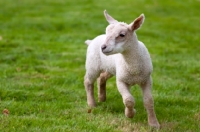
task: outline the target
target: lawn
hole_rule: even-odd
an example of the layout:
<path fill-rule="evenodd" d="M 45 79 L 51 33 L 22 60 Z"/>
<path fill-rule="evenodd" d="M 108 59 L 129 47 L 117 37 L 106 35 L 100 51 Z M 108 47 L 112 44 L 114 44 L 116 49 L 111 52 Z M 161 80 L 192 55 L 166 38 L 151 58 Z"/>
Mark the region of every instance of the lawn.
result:
<path fill-rule="evenodd" d="M 0 3 L 0 131 L 3 132 L 114 132 L 139 132 L 154 131 L 148 126 L 147 119 L 147 115 L 143 105 L 141 91 L 138 86 L 132 87 L 131 91 L 136 101 L 136 107 L 137 113 L 133 119 L 129 119 L 124 116 L 124 107 L 121 96 L 117 90 L 115 82 L 115 77 L 109 80 L 107 86 L 107 101 L 103 103 L 98 103 L 98 106 L 89 113 L 86 101 L 86 94 L 83 83 L 83 79 L 85 72 L 85 57 L 87 46 L 83 43 L 87 39 L 92 39 L 96 36 L 104 33 L 105 29 L 108 24 L 103 15 L 104 8 L 115 18 L 120 21 L 130 23 L 143 12 L 146 18 L 142 27 L 137 31 L 138 39 L 144 42 L 150 53 L 152 58 L 154 69 L 153 76 L 153 93 L 155 104 L 155 110 L 161 126 L 160 132 L 196 132 L 200 130 L 200 46 L 200 18 L 199 16 L 200 0 L 175 0 L 162 1 L 150 0 L 128 0 L 124 1 L 116 0 L 75 0 L 77 1 L 69 0 L 1 0 Z"/>

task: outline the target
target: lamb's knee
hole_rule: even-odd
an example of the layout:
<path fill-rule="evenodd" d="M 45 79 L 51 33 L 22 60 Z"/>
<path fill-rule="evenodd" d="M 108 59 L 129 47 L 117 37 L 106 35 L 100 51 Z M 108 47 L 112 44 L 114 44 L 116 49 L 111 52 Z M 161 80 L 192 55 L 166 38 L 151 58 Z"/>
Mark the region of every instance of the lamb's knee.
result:
<path fill-rule="evenodd" d="M 124 104 L 127 108 L 131 108 L 129 109 L 133 108 L 135 103 L 134 102 L 134 101 L 133 97 L 128 97 L 124 99 Z"/>
<path fill-rule="evenodd" d="M 154 102 L 152 97 L 144 97 L 144 105 L 146 109 L 153 109 L 154 107 Z"/>
<path fill-rule="evenodd" d="M 84 80 L 84 81 L 85 88 L 88 92 L 89 88 L 91 88 L 92 83 L 86 76 Z"/>

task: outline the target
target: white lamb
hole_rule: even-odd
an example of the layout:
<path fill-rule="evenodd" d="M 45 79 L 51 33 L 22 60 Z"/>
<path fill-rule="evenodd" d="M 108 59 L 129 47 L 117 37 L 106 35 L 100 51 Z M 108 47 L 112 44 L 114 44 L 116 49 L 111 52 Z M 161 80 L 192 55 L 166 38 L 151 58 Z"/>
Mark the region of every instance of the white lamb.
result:
<path fill-rule="evenodd" d="M 138 40 L 135 31 L 140 28 L 144 20 L 144 15 L 142 14 L 137 18 L 129 25 L 123 22 L 119 22 L 113 18 L 105 11 L 104 12 L 105 17 L 110 25 L 107 26 L 106 30 L 106 34 L 98 36 L 92 40 L 87 40 L 85 43 L 88 45 L 86 61 L 86 72 L 84 80 L 84 83 L 87 95 L 87 102 L 90 107 L 95 107 L 96 103 L 94 97 L 94 83 L 97 78 L 98 88 L 98 100 L 101 102 L 106 100 L 106 81 L 115 74 L 116 80 L 118 90 L 123 98 L 123 102 L 125 106 L 125 115 L 130 118 L 134 117 L 135 112 L 134 107 L 135 102 L 133 97 L 130 92 L 130 87 L 133 85 L 138 84 L 141 88 L 143 92 L 143 97 L 144 105 L 147 111 L 148 115 L 148 122 L 150 126 L 158 128 L 160 127 L 154 111 L 154 105 L 153 98 L 151 92 L 151 87 L 152 83 L 151 79 L 152 65 L 151 59 L 147 49 L 143 43 Z"/>

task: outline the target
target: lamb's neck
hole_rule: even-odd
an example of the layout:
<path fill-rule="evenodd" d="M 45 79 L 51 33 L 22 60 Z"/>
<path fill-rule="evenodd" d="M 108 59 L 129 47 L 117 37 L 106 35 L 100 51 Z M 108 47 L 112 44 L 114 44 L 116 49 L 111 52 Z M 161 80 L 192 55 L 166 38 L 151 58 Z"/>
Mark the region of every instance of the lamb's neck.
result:
<path fill-rule="evenodd" d="M 129 62 L 130 60 L 131 58 L 131 60 L 140 59 L 138 58 L 140 55 L 140 50 L 139 52 L 140 48 L 139 50 L 139 44 L 138 40 L 134 38 L 133 40 L 129 41 L 129 45 L 128 43 L 129 47 L 123 52 L 125 53 L 122 53 L 123 56 L 126 61 Z"/>
<path fill-rule="evenodd" d="M 125 64 L 126 68 L 131 69 L 138 69 L 140 67 L 141 57 L 140 55 L 141 51 L 140 53 L 139 43 L 137 39 L 135 39 L 131 41 L 129 45 L 130 47 L 125 51 L 124 52 L 122 55 L 124 61 L 123 63 Z"/>

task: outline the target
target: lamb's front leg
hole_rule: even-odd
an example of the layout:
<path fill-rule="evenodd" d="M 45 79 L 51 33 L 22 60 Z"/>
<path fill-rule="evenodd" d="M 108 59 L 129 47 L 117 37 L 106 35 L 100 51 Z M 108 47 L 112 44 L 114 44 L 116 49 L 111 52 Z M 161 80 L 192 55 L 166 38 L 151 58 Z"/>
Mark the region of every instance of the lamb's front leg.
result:
<path fill-rule="evenodd" d="M 150 126 L 158 128 L 160 127 L 160 125 L 157 119 L 156 115 L 154 111 L 154 103 L 153 98 L 151 92 L 151 76 L 146 82 L 140 85 L 142 89 L 143 93 L 143 99 L 144 105 L 147 111 L 148 117 L 148 122 Z"/>
<path fill-rule="evenodd" d="M 130 92 L 130 86 L 125 83 L 121 81 L 117 80 L 117 86 L 119 91 L 122 96 L 124 105 L 125 105 L 125 115 L 130 118 L 133 118 L 135 113 L 134 105 L 135 105 L 134 99 Z"/>

